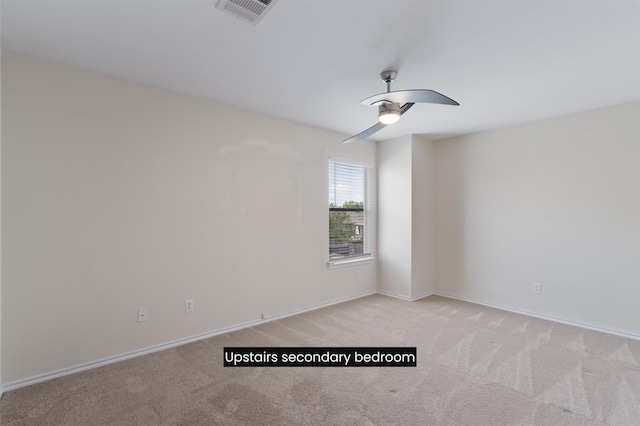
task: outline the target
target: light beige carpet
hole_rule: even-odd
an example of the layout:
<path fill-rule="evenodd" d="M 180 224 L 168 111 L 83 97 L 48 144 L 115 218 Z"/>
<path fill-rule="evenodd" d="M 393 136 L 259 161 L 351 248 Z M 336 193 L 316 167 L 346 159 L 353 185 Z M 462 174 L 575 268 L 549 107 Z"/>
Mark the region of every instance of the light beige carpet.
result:
<path fill-rule="evenodd" d="M 0 424 L 5 425 L 397 425 L 640 425 L 640 342 L 435 296 L 411 303 L 379 295 L 374 295 L 250 328 L 6 393 L 0 402 Z M 418 360 L 416 368 L 222 368 L 224 346 L 417 346 Z"/>

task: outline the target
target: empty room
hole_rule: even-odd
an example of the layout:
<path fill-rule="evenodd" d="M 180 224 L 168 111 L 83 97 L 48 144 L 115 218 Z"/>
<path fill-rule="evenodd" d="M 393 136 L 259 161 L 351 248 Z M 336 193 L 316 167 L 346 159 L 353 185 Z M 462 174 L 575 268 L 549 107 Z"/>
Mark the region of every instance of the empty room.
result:
<path fill-rule="evenodd" d="M 1 0 L 1 113 L 0 425 L 640 425 L 640 0 L 322 0 Z"/>

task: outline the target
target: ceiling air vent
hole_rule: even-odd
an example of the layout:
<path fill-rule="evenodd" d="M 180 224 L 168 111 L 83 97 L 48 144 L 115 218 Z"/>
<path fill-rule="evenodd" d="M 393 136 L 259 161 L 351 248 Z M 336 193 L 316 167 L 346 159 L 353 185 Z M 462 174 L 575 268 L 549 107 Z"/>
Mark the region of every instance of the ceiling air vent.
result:
<path fill-rule="evenodd" d="M 277 1 L 278 0 L 220 0 L 216 8 L 231 14 L 240 19 L 255 25 L 271 10 Z"/>

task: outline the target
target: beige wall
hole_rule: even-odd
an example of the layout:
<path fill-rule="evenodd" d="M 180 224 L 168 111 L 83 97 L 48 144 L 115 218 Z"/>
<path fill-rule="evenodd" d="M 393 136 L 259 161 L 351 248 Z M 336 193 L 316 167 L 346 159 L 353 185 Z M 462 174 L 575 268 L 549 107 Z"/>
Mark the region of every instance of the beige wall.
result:
<path fill-rule="evenodd" d="M 423 138 L 413 135 L 378 143 L 378 172 L 379 176 L 378 195 L 378 232 L 379 236 L 378 259 L 378 291 L 410 300 L 434 293 L 434 237 L 433 232 L 434 220 L 435 176 L 433 143 Z"/>
<path fill-rule="evenodd" d="M 1 243 L 0 245 L 0 385 L 2 384 L 2 316 L 2 254 Z M 2 114 L 1 101 L 0 104 L 0 241 L 2 241 L 2 225 L 1 227 L 2 219 L 1 221 L 2 215 L 2 178 L 1 180 L 2 170 L 1 166 L 2 162 L 1 160 L 2 144 Z M 1 70 L 2 68 L 1 63 L 2 52 L 0 48 L 0 81 L 2 73 Z M 2 99 L 2 89 L 0 84 L 0 99 Z M 0 397 L 2 396 L 2 390 L 0 386 Z"/>
<path fill-rule="evenodd" d="M 328 270 L 327 160 L 330 155 L 376 164 L 376 146 L 370 142 L 342 145 L 343 135 L 22 55 L 5 51 L 2 60 L 2 273 L 2 380 L 5 384 L 108 357 L 259 319 L 262 313 L 278 315 L 376 291 L 376 263 L 359 265 L 360 278 L 352 267 Z M 136 323 L 138 307 L 149 308 L 149 322 Z M 184 314 L 185 299 L 195 300 L 195 312 Z"/>
<path fill-rule="evenodd" d="M 436 288 L 438 292 L 611 330 L 640 336 L 640 170 L 640 101 L 522 125 L 439 141 L 435 143 L 436 173 Z M 532 282 L 542 283 L 542 294 L 532 294 Z"/>
<path fill-rule="evenodd" d="M 412 169 L 411 165 L 412 145 L 412 136 L 407 136 L 378 143 L 378 290 L 384 293 L 407 299 L 411 299 L 411 277 L 412 271 L 411 248 L 412 235 L 411 184 Z"/>
<path fill-rule="evenodd" d="M 412 252 L 412 287 L 411 298 L 415 299 L 434 293 L 435 289 L 434 279 L 435 275 L 435 237 L 434 233 L 435 221 L 435 159 L 434 142 L 414 135 L 412 139 L 412 233 L 413 237 L 411 242 Z"/>

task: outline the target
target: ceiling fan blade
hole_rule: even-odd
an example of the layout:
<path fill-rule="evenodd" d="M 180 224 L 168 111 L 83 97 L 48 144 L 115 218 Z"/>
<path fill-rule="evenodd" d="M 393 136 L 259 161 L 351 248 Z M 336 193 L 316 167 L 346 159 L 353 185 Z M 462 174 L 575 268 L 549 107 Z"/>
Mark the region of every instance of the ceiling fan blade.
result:
<path fill-rule="evenodd" d="M 354 142 L 365 139 L 387 126 L 386 124 L 379 122 L 362 132 L 347 139 L 341 143 L 349 143 Z"/>
<path fill-rule="evenodd" d="M 341 143 L 349 143 L 365 139 L 387 126 L 386 124 L 379 122 L 362 132 L 347 139 Z M 411 103 L 407 103 L 400 108 L 400 114 L 402 115 L 411 108 L 415 104 Z"/>
<path fill-rule="evenodd" d="M 408 103 L 431 103 L 451 105 L 459 105 L 459 103 L 451 99 L 446 96 L 432 90 L 424 89 L 418 89 L 414 90 L 410 90 L 394 91 L 375 95 L 365 99 L 361 103 L 369 106 L 378 104 L 382 102 L 387 102 L 403 104 Z"/>

